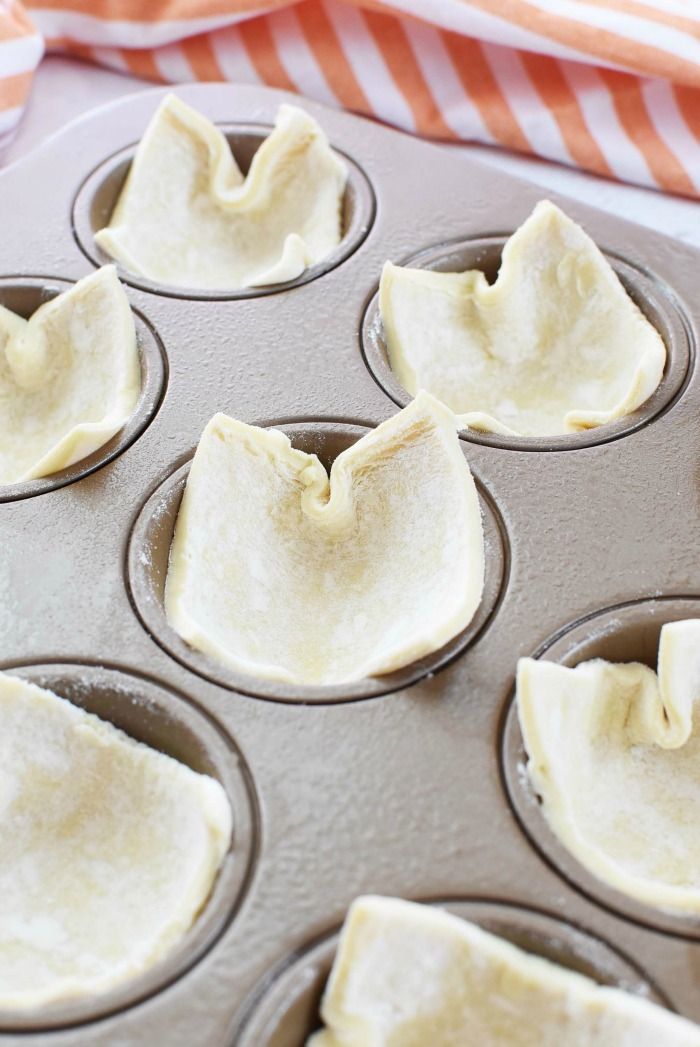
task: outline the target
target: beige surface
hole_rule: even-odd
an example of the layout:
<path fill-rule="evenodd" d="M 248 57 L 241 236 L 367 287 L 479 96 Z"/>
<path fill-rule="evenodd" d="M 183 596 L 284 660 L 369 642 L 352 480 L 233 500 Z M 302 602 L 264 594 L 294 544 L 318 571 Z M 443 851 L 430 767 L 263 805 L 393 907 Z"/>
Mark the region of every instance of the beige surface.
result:
<path fill-rule="evenodd" d="M 336 457 L 329 476 L 316 456 L 292 448 L 285 434 L 246 425 L 217 414 L 205 429 L 192 464 L 175 531 L 166 590 L 166 610 L 171 624 L 189 643 L 230 666 L 254 675 L 300 683 L 325 684 L 345 682 L 395 670 L 441 647 L 469 623 L 480 601 L 484 573 L 483 534 L 477 493 L 450 412 L 426 394 Z"/>
<path fill-rule="evenodd" d="M 506 244 L 497 281 L 491 286 L 479 269 L 457 274 L 399 267 L 386 263 L 380 284 L 380 308 L 391 366 L 403 386 L 413 395 L 423 387 L 439 398 L 457 414 L 462 425 L 486 431 L 527 436 L 554 435 L 599 426 L 632 412 L 649 397 L 661 380 L 666 354 L 662 339 L 626 293 L 609 264 L 587 234 L 552 203 L 543 200 Z"/>
<path fill-rule="evenodd" d="M 0 485 L 44 477 L 79 461 L 109 441 L 125 425 L 137 402 L 140 389 L 140 368 L 132 313 L 113 266 L 107 266 L 84 278 L 67 291 L 42 305 L 27 321 L 0 305 Z"/>
<path fill-rule="evenodd" d="M 0 828 L 4 855 L 0 868 L 0 1008 L 31 1008 L 61 999 L 102 992 L 152 966 L 168 952 L 185 933 L 206 900 L 231 838 L 231 809 L 219 783 L 134 740 L 112 726 L 51 693 L 0 672 Z"/>
<path fill-rule="evenodd" d="M 468 922 L 434 908 L 392 898 L 359 897 L 348 913 L 322 1006 L 326 1030 L 310 1038 L 308 1047 L 497 1047 L 696 1047 L 700 1042 L 699 1027 L 639 997 L 614 989 L 599 986 L 589 979 L 526 952 Z"/>
<path fill-rule="evenodd" d="M 273 131 L 256 152 L 245 179 L 240 171 L 224 136 L 210 121 L 172 94 L 164 99 L 147 128 L 108 226 L 94 236 L 99 246 L 131 272 L 174 286 L 218 290 L 278 283 L 295 279 L 308 267 L 320 261 L 339 244 L 341 233 L 341 202 L 346 179 L 346 166 L 332 151 L 320 126 L 298 106 L 281 105 Z"/>
<path fill-rule="evenodd" d="M 698 832 L 697 797 L 700 786 L 700 735 L 693 725 L 694 703 L 700 695 L 700 620 L 666 623 L 661 632 L 657 674 L 641 663 L 613 664 L 600 660 L 585 662 L 572 669 L 548 662 L 523 658 L 519 664 L 517 688 L 518 714 L 529 759 L 528 771 L 534 787 L 543 799 L 543 813 L 565 846 L 596 876 L 636 899 L 666 910 L 700 913 L 700 836 Z"/>

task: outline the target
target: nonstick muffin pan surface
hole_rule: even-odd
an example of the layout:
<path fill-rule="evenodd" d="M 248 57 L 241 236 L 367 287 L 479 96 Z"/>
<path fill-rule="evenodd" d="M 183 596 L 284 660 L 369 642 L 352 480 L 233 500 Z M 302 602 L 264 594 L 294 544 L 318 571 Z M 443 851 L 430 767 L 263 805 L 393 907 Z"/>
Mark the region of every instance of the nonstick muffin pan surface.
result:
<path fill-rule="evenodd" d="M 654 912 L 597 885 L 553 844 L 524 778 L 522 744 L 511 709 L 516 658 L 537 653 L 569 663 L 596 656 L 655 663 L 658 630 L 667 619 L 700 616 L 700 381 L 696 369 L 699 253 L 676 242 L 566 199 L 551 196 L 606 252 L 634 299 L 658 327 L 670 351 L 665 377 L 654 398 L 622 423 L 568 437 L 526 441 L 463 432 L 461 445 L 479 485 L 487 542 L 486 596 L 472 628 L 426 663 L 366 684 L 328 689 L 290 688 L 231 674 L 176 643 L 161 614 L 163 572 L 184 475 L 202 429 L 217 410 L 255 424 L 281 426 L 304 450 L 317 450 L 327 463 L 364 430 L 389 417 L 403 400 L 386 368 L 373 305 L 383 261 L 496 269 L 501 245 L 544 194 L 540 189 L 424 142 L 303 101 L 351 164 L 343 242 L 335 256 L 293 285 L 229 295 L 192 295 L 120 273 L 137 318 L 145 391 L 132 426 L 89 460 L 49 479 L 0 489 L 0 665 L 54 689 L 223 783 L 234 809 L 234 842 L 215 892 L 194 928 L 162 966 L 104 998 L 75 1001 L 39 1013 L 0 1013 L 0 1044 L 300 1047 L 316 1021 L 318 995 L 333 955 L 333 938 L 349 904 L 360 893 L 381 893 L 438 902 L 532 949 L 607 981 L 643 992 L 700 1022 L 700 924 Z M 88 114 L 0 176 L 0 213 L 4 232 L 0 303 L 26 313 L 104 260 L 91 239 L 113 202 L 134 148 L 164 93 L 154 88 Z M 266 89 L 197 84 L 176 92 L 228 132 L 239 157 L 250 158 L 283 101 L 300 100 Z"/>

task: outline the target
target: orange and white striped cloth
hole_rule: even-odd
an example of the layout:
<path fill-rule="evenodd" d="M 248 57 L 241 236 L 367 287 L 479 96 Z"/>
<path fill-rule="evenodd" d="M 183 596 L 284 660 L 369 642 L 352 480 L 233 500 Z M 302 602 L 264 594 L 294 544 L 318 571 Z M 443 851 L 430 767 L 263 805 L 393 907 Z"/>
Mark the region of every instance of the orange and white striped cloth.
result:
<path fill-rule="evenodd" d="M 530 153 L 618 179 L 694 197 L 700 196 L 700 5 L 688 0 L 23 0 L 0 0 L 0 136 L 13 133 L 31 88 L 32 75 L 45 50 L 66 53 L 160 83 L 213 80 L 272 85 L 364 114 L 411 132 L 446 141 L 472 140 Z"/>

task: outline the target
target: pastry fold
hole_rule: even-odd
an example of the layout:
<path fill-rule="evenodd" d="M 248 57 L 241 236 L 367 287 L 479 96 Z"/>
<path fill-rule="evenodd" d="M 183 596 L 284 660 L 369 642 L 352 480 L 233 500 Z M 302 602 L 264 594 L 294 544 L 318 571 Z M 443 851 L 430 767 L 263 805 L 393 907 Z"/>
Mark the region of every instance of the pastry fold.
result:
<path fill-rule="evenodd" d="M 498 277 L 491 286 L 481 270 L 448 273 L 385 264 L 380 283 L 380 311 L 390 364 L 400 382 L 411 395 L 424 388 L 448 405 L 457 415 L 462 426 L 493 433 L 534 437 L 564 434 L 600 426 L 633 412 L 654 392 L 663 375 L 667 350 L 660 336 L 626 292 L 609 263 L 585 231 L 549 201 L 542 201 L 505 245 Z"/>
<path fill-rule="evenodd" d="M 58 696 L 8 674 L 0 673 L 0 837 L 3 841 L 0 868 L 0 1008 L 33 1008 L 66 999 L 105 992 L 150 968 L 164 957 L 187 931 L 207 899 L 231 838 L 231 809 L 221 784 L 154 750 Z"/>
<path fill-rule="evenodd" d="M 519 662 L 517 678 L 517 708 L 528 760 L 528 772 L 534 788 L 542 799 L 542 812 L 560 841 L 593 875 L 631 897 L 660 909 L 689 914 L 700 914 L 700 831 L 695 815 L 700 784 L 700 732 L 694 722 L 694 706 L 700 695 L 700 620 L 667 623 L 661 630 L 657 673 L 640 663 L 614 664 L 599 660 L 585 662 L 572 669 L 546 661 L 524 659 Z"/>
<path fill-rule="evenodd" d="M 368 896 L 357 899 L 349 910 L 321 1007 L 326 1029 L 310 1037 L 306 1047 L 591 1047 L 696 1047 L 700 1044 L 700 1027 L 642 998 L 615 988 L 601 986 L 584 976 L 526 952 L 495 935 L 439 909 L 392 898 Z"/>
<path fill-rule="evenodd" d="M 240 171 L 223 134 L 209 120 L 176 97 L 169 94 L 156 111 L 140 143 L 108 225 L 94 235 L 98 246 L 132 273 L 175 287 L 220 291 L 285 282 L 298 278 L 306 268 L 320 262 L 339 244 L 341 236 L 341 207 L 347 175 L 346 166 L 332 149 L 318 123 L 300 108 L 281 105 L 273 131 L 256 152 L 245 179 Z"/>
<path fill-rule="evenodd" d="M 218 413 L 205 428 L 192 464 L 175 529 L 165 593 L 166 612 L 171 626 L 190 644 L 231 668 L 259 677 L 315 685 L 345 683 L 396 670 L 442 646 L 468 625 L 481 599 L 484 573 L 483 531 L 478 496 L 458 439 L 453 414 L 426 393 L 336 457 L 329 474 L 316 456 L 293 448 L 284 433 L 249 426 Z"/>
<path fill-rule="evenodd" d="M 27 320 L 0 306 L 0 484 L 11 484 L 47 476 L 82 460 L 105 444 L 126 424 L 136 405 L 141 389 L 141 371 L 132 311 L 113 266 L 106 266 L 77 282 L 73 287 L 44 304 Z"/>

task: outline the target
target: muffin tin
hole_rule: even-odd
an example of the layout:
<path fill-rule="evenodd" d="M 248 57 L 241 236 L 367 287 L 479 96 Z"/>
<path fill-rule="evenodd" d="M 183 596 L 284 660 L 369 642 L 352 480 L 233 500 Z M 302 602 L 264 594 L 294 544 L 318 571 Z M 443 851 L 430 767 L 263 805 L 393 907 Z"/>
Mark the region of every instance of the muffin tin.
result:
<path fill-rule="evenodd" d="M 593 881 L 549 836 L 524 776 L 522 744 L 511 705 L 516 658 L 534 653 L 570 664 L 597 655 L 655 663 L 658 632 L 664 621 L 700 613 L 700 391 L 695 347 L 700 311 L 695 292 L 700 255 L 681 244 L 566 199 L 552 197 L 601 244 L 634 298 L 665 337 L 670 352 L 664 381 L 651 401 L 620 424 L 568 437 L 529 441 L 464 432 L 460 444 L 478 482 L 487 542 L 487 592 L 474 624 L 442 652 L 393 676 L 344 688 L 295 688 L 230 673 L 181 644 L 164 622 L 162 592 L 169 540 L 189 462 L 206 421 L 219 409 L 252 424 L 281 426 L 304 450 L 316 450 L 327 462 L 407 399 L 388 372 L 373 300 L 385 259 L 444 267 L 481 265 L 494 274 L 503 242 L 545 193 L 450 151 L 303 101 L 350 163 L 343 241 L 335 255 L 291 285 L 227 295 L 189 294 L 121 273 L 136 318 L 146 389 L 128 428 L 91 459 L 49 479 L 0 490 L 0 663 L 48 686 L 223 783 L 234 807 L 234 843 L 212 897 L 195 926 L 163 965 L 106 997 L 69 1002 L 45 1012 L 0 1014 L 0 1044 L 69 1046 L 166 1044 L 170 1047 L 299 1047 L 318 1021 L 317 1002 L 345 910 L 358 893 L 384 893 L 434 902 L 601 980 L 643 992 L 700 1022 L 700 924 L 635 905 Z M 25 313 L 102 262 L 91 236 L 108 212 L 138 140 L 164 93 L 155 88 L 89 113 L 0 175 L 5 272 L 0 274 L 0 302 Z M 299 99 L 263 88 L 192 84 L 176 93 L 226 129 L 244 168 L 282 103 Z"/>

